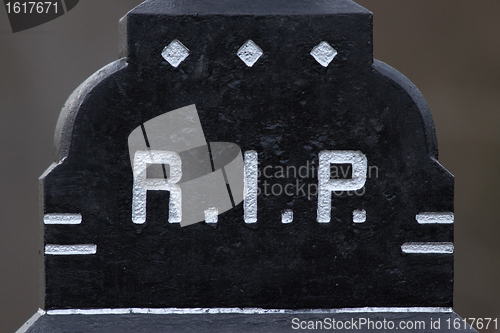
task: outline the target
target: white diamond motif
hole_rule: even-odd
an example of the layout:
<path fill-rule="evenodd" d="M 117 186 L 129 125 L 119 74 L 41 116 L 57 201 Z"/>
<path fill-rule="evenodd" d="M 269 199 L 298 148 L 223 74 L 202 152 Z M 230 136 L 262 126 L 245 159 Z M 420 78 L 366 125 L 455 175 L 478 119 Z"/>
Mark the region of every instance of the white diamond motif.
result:
<path fill-rule="evenodd" d="M 178 39 L 172 41 L 169 45 L 164 48 L 162 52 L 162 57 L 174 67 L 178 67 L 180 63 L 186 59 L 189 54 L 189 49 L 183 45 Z"/>
<path fill-rule="evenodd" d="M 337 51 L 328 43 L 324 41 L 321 42 L 321 43 L 314 47 L 310 54 L 314 57 L 316 61 L 324 67 L 327 67 L 337 54 Z"/>
<path fill-rule="evenodd" d="M 252 67 L 256 62 L 263 54 L 263 53 L 262 49 L 251 40 L 248 40 L 237 52 L 238 57 L 249 67 Z"/>

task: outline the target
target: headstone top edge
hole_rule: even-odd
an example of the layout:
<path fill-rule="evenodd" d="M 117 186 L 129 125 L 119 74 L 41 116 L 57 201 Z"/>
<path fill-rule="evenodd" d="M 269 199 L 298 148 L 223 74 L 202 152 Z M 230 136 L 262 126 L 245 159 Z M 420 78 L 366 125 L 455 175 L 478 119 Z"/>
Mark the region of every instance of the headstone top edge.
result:
<path fill-rule="evenodd" d="M 200 1 L 194 0 L 147 0 L 129 12 L 126 16 L 135 15 L 170 15 L 174 16 L 181 15 L 226 15 L 230 16 L 235 15 L 254 15 L 258 16 L 275 15 L 321 15 L 344 14 L 360 14 L 371 15 L 372 13 L 363 7 L 350 0 L 319 0 L 315 1 L 307 0 L 275 0 L 271 2 L 264 0 L 224 0 L 220 1 L 216 0 L 204 0 Z"/>
<path fill-rule="evenodd" d="M 403 74 L 389 65 L 379 60 L 374 58 L 372 67 L 375 71 L 388 78 L 401 87 L 412 99 L 419 109 L 423 126 L 425 131 L 428 154 L 429 156 L 437 161 L 439 160 L 439 149 L 437 136 L 433 116 L 429 107 L 424 97 L 418 88 Z"/>

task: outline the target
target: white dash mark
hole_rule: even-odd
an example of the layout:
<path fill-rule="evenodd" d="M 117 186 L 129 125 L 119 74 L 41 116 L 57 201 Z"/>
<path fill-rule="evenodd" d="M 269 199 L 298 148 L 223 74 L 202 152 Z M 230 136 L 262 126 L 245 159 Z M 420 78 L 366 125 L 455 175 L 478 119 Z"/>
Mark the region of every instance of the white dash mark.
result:
<path fill-rule="evenodd" d="M 453 243 L 441 242 L 430 242 L 428 243 L 406 243 L 401 246 L 402 251 L 405 253 L 416 254 L 454 254 L 454 247 Z"/>
<path fill-rule="evenodd" d="M 70 225 L 72 225 L 81 224 L 82 220 L 82 215 L 80 214 L 63 214 L 53 213 L 51 214 L 45 214 L 44 217 L 44 224 Z"/>
<path fill-rule="evenodd" d="M 208 223 L 217 223 L 218 221 L 218 209 L 214 207 L 213 207 L 204 211 L 205 217 L 205 222 Z"/>
<path fill-rule="evenodd" d="M 282 212 L 282 220 L 281 218 L 282 223 L 286 224 L 294 222 L 293 221 L 293 210 L 289 209 L 287 209 Z"/>
<path fill-rule="evenodd" d="M 353 213 L 353 222 L 356 223 L 362 223 L 366 222 L 366 211 L 364 210 L 354 210 Z"/>
<path fill-rule="evenodd" d="M 50 244 L 45 246 L 45 254 L 52 255 L 87 255 L 96 254 L 97 249 L 97 245 L 92 244 L 84 245 L 56 245 Z"/>
<path fill-rule="evenodd" d="M 416 219 L 419 224 L 453 224 L 454 222 L 454 214 L 450 212 L 439 213 L 435 212 L 426 212 L 416 215 Z"/>

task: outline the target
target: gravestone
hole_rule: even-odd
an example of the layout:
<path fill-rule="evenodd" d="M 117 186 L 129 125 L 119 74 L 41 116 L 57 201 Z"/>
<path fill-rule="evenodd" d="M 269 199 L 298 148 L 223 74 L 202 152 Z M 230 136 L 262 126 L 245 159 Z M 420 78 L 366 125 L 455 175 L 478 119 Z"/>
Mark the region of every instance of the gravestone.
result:
<path fill-rule="evenodd" d="M 20 331 L 25 332 L 166 332 L 203 331 L 288 332 L 328 318 L 343 325 L 363 317 L 367 322 L 359 330 L 405 319 L 423 322 L 426 330 L 453 330 L 461 319 L 453 311 L 453 176 L 439 164 L 436 135 L 431 114 L 418 89 L 400 73 L 372 57 L 372 14 L 350 0 L 290 1 L 242 1 L 148 0 L 127 14 L 120 22 L 121 58 L 96 72 L 73 93 L 61 112 L 55 135 L 55 161 L 41 177 L 44 242 L 41 252 L 41 310 Z"/>

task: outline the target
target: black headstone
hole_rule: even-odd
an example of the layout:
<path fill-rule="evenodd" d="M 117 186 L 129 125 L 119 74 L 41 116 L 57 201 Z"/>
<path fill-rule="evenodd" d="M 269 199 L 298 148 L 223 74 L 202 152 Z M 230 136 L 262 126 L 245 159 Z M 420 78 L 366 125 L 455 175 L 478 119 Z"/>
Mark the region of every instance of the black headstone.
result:
<path fill-rule="evenodd" d="M 37 322 L 43 332 L 70 331 L 84 327 L 102 327 L 95 332 L 126 332 L 117 322 L 150 323 L 152 333 L 164 327 L 181 332 L 178 313 L 190 314 L 188 322 L 204 321 L 202 313 L 235 314 L 227 320 L 249 331 L 261 326 L 244 314 L 270 313 L 269 322 L 281 322 L 267 331 L 292 331 L 292 317 L 297 315 L 346 317 L 345 313 L 380 313 L 391 317 L 440 318 L 443 331 L 445 319 L 459 318 L 451 311 L 453 290 L 453 176 L 440 165 L 432 116 L 421 94 L 409 80 L 391 67 L 372 58 L 372 13 L 348 0 L 292 1 L 242 1 L 149 0 L 134 9 L 121 20 L 121 57 L 86 80 L 71 96 L 61 112 L 55 134 L 55 162 L 41 177 L 44 237 L 41 259 L 43 271 L 41 308 L 45 311 Z M 224 329 L 215 322 L 204 331 Z"/>

